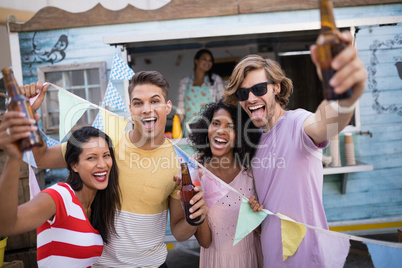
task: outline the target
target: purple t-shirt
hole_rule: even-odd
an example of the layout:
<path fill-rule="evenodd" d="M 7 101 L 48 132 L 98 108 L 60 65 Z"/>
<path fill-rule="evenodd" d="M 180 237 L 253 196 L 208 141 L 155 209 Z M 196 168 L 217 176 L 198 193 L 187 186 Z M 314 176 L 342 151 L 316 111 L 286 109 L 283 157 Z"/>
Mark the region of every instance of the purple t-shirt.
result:
<path fill-rule="evenodd" d="M 252 163 L 257 194 L 260 203 L 267 209 L 274 213 L 280 213 L 290 217 L 299 222 L 322 228 L 328 229 L 326 218 L 322 202 L 323 171 L 322 164 L 322 149 L 328 145 L 328 140 L 317 147 L 304 130 L 303 123 L 312 113 L 301 109 L 287 111 L 272 129 L 262 134 L 258 149 Z M 305 237 L 294 255 L 283 261 L 282 253 L 281 230 L 280 219 L 275 216 L 269 216 L 262 222 L 262 246 L 264 257 L 264 267 L 322 267 L 320 249 L 314 231 L 308 228 Z"/>

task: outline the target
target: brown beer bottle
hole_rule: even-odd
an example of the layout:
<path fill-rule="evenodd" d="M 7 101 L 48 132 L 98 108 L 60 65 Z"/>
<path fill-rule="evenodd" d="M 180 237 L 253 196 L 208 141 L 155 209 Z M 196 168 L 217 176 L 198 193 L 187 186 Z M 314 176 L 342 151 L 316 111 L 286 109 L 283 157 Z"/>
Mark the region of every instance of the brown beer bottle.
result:
<path fill-rule="evenodd" d="M 318 50 L 319 63 L 321 68 L 324 98 L 328 100 L 335 100 L 348 98 L 352 96 L 352 91 L 353 90 L 349 89 L 342 94 L 336 94 L 333 87 L 329 85 L 329 81 L 336 71 L 331 68 L 331 62 L 334 57 L 346 47 L 345 43 L 341 41 L 340 37 L 340 32 L 336 27 L 333 12 L 333 6 L 331 0 L 320 0 L 321 29 L 318 37 L 316 42 Z"/>
<path fill-rule="evenodd" d="M 191 213 L 190 214 L 189 210 L 192 206 L 190 203 L 190 201 L 195 194 L 194 188 L 196 187 L 192 184 L 192 181 L 189 172 L 187 163 L 183 162 L 182 164 L 181 162 L 182 185 L 182 198 L 185 215 L 186 221 L 191 225 L 195 226 L 200 224 L 203 222 L 197 223 L 201 218 L 201 216 L 195 217 L 197 218 L 192 219 L 189 217 Z"/>
<path fill-rule="evenodd" d="M 19 88 L 15 78 L 13 72 L 10 68 L 6 68 L 2 70 L 5 87 L 7 91 L 9 98 L 7 109 L 11 111 L 15 111 L 24 113 L 26 117 L 30 119 L 34 119 L 33 112 L 28 100 L 21 92 Z M 21 152 L 30 150 L 34 147 L 38 147 L 43 145 L 43 141 L 38 129 L 37 131 L 31 132 L 30 136 L 22 139 L 15 142 L 19 148 Z"/>

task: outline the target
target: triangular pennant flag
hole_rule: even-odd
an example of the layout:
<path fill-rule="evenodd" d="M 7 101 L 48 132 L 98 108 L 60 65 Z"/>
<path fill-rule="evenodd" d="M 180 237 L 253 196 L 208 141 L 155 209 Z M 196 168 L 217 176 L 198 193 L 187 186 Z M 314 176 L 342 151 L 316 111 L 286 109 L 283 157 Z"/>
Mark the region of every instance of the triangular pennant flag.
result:
<path fill-rule="evenodd" d="M 123 118 L 120 117 L 115 114 L 112 113 L 102 109 L 101 112 L 100 110 L 103 120 L 104 132 L 110 137 L 113 143 L 113 146 L 116 146 L 119 141 L 121 136 L 129 122 Z"/>
<path fill-rule="evenodd" d="M 30 199 L 31 199 L 40 192 L 40 188 L 37 181 L 36 176 L 31 166 L 33 160 L 34 163 L 34 158 L 31 150 L 30 152 L 24 153 L 24 158 L 26 155 L 27 163 L 28 163 L 29 177 L 28 176 L 29 181 Z M 35 162 L 35 167 L 36 167 L 36 163 Z"/>
<path fill-rule="evenodd" d="M 371 243 L 367 242 L 364 242 L 367 246 L 372 259 L 373 263 L 376 268 L 394 268 L 401 267 L 402 261 L 402 248 L 393 247 L 376 244 Z"/>
<path fill-rule="evenodd" d="M 109 81 L 108 85 L 104 98 L 103 102 L 103 106 L 108 106 L 127 112 L 127 110 L 125 105 L 119 93 L 116 89 L 111 81 Z"/>
<path fill-rule="evenodd" d="M 65 136 L 87 110 L 91 104 L 91 103 L 82 99 L 72 96 L 72 94 L 61 90 L 58 90 L 60 119 L 59 124 L 59 140 L 62 140 Z"/>
<path fill-rule="evenodd" d="M 48 147 L 53 146 L 60 144 L 60 142 L 56 140 L 51 138 L 52 137 L 46 136 L 45 137 L 46 141 L 45 141 Z"/>
<path fill-rule="evenodd" d="M 197 173 L 198 173 L 197 168 L 198 170 L 198 166 L 196 160 L 192 158 L 188 155 L 176 145 L 177 144 L 172 143 L 176 154 L 180 163 L 186 162 L 188 165 L 188 167 L 190 175 Z"/>
<path fill-rule="evenodd" d="M 118 55 L 119 54 L 115 54 L 110 75 L 110 80 L 130 80 L 134 74 L 134 71 L 128 66 L 126 62 L 121 59 Z"/>
<path fill-rule="evenodd" d="M 281 229 L 283 258 L 284 262 L 288 257 L 293 256 L 295 252 L 296 252 L 306 233 L 306 227 L 293 221 L 288 217 L 282 214 L 278 213 L 278 215 L 280 215 L 284 217 L 289 218 L 289 221 L 281 218 Z"/>
<path fill-rule="evenodd" d="M 104 131 L 103 119 L 102 118 L 101 112 L 98 112 L 98 113 L 92 125 L 95 128 L 100 129 L 98 130 Z"/>
<path fill-rule="evenodd" d="M 23 154 L 23 161 L 29 165 L 33 166 L 33 167 L 37 168 L 37 165 L 34 158 L 32 151 L 28 151 Z"/>
<path fill-rule="evenodd" d="M 35 196 L 41 191 L 39 186 L 37 180 L 36 176 L 31 166 L 29 165 L 28 164 L 29 172 L 29 181 L 30 199 L 31 199 Z"/>
<path fill-rule="evenodd" d="M 235 245 L 242 239 L 250 233 L 257 227 L 258 227 L 268 214 L 263 210 L 259 212 L 253 212 L 248 202 L 248 198 L 242 197 L 242 200 L 239 212 L 234 243 L 233 245 Z"/>
<path fill-rule="evenodd" d="M 194 186 L 201 186 L 201 187 L 205 194 L 205 190 L 204 185 L 200 178 L 199 170 L 199 166 L 197 164 L 196 160 L 192 158 L 179 148 L 176 144 L 172 143 L 177 157 L 178 157 L 179 163 L 181 163 L 185 162 L 188 164 L 188 168 L 192 182 Z M 202 167 L 203 172 L 205 168 Z M 204 193 L 204 197 L 205 199 L 205 195 Z"/>
<path fill-rule="evenodd" d="M 223 184 L 224 183 L 218 181 L 209 174 L 209 173 L 205 172 L 202 177 L 201 179 L 203 183 L 204 186 L 203 191 L 204 189 L 204 198 L 207 203 L 208 208 L 210 208 L 220 199 L 226 195 L 231 190 Z"/>
<path fill-rule="evenodd" d="M 42 137 L 43 138 L 45 139 L 45 142 L 48 147 L 54 146 L 60 144 L 60 142 L 48 136 L 40 129 L 39 130 Z"/>
<path fill-rule="evenodd" d="M 309 232 L 315 232 L 320 250 L 320 254 L 322 261 L 323 267 L 344 267 L 345 262 L 347 257 L 349 253 L 350 245 L 350 241 L 348 237 L 344 234 L 338 235 L 338 233 L 325 230 L 326 231 L 309 230 Z"/>

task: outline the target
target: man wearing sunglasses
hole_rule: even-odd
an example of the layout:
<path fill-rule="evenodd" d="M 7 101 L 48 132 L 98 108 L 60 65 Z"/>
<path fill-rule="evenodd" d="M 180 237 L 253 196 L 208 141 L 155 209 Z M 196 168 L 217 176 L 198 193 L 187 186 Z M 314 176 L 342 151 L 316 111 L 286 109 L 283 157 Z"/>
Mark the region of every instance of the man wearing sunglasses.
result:
<path fill-rule="evenodd" d="M 364 92 L 367 73 L 352 44 L 353 36 L 348 32 L 342 34 L 342 38 L 348 45 L 331 63 L 332 68 L 337 71 L 330 81 L 338 95 L 352 88 L 352 97 L 334 102 L 323 100 L 314 114 L 301 109 L 286 112 L 285 108 L 293 89 L 292 81 L 287 78 L 277 62 L 254 55 L 247 56 L 238 63 L 231 75 L 225 96 L 225 101 L 234 105 L 240 104 L 250 117 L 252 123 L 263 131 L 252 165 L 258 198 L 261 204 L 274 213 L 281 213 L 299 222 L 325 229 L 328 229 L 326 218 L 322 202 L 323 171 L 322 166 L 322 149 L 328 145 L 329 138 L 339 133 L 349 122 L 353 113 L 355 103 Z M 343 267 L 344 260 L 342 249 L 348 250 L 348 245 L 338 245 L 323 242 L 313 230 L 309 229 L 294 255 L 283 261 L 280 218 L 268 216 L 262 223 L 261 239 L 264 256 L 264 267 L 333 267 Z M 316 46 L 311 46 L 312 59 L 318 69 Z M 331 247 L 328 252 L 324 247 Z M 332 259 L 328 259 L 328 255 L 332 255 Z"/>

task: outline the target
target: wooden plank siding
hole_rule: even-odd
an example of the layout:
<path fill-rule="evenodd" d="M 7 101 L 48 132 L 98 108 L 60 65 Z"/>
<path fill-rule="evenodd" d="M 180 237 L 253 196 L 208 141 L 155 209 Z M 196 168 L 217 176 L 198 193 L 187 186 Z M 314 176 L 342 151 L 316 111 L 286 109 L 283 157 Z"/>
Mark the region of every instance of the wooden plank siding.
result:
<path fill-rule="evenodd" d="M 93 26 L 131 23 L 138 22 L 170 20 L 233 15 L 283 11 L 291 11 L 311 9 L 318 9 L 318 0 L 302 0 L 298 1 L 286 0 L 272 0 L 268 1 L 254 0 L 205 0 L 201 1 L 185 0 L 173 0 L 161 8 L 154 10 L 140 10 L 128 4 L 126 8 L 116 11 L 112 11 L 105 8 L 100 4 L 85 12 L 77 13 L 72 13 L 53 7 L 46 7 L 38 11 L 32 19 L 25 23 L 10 23 L 10 32 L 24 32 L 82 27 Z M 400 0 L 333 0 L 334 7 L 343 7 L 377 5 L 381 5 L 395 3 L 400 3 Z"/>
<path fill-rule="evenodd" d="M 402 106 L 402 80 L 399 76 L 395 64 L 397 60 L 402 61 L 402 38 L 400 34 L 402 30 L 402 24 L 392 26 L 376 26 L 364 27 L 358 31 L 356 39 L 359 53 L 369 73 L 367 88 L 360 101 L 361 123 L 361 130 L 372 132 L 372 138 L 366 135 L 354 135 L 356 159 L 374 165 L 373 171 L 350 174 L 347 184 L 347 192 L 343 196 L 339 191 L 341 181 L 337 175 L 325 176 L 323 201 L 329 222 L 394 217 L 402 216 L 402 114 L 398 114 Z M 395 107 L 397 109 L 382 111 L 375 108 L 375 97 L 383 108 Z"/>
<path fill-rule="evenodd" d="M 123 9 L 116 11 L 109 10 L 105 8 L 100 4 L 88 11 L 79 13 L 72 13 L 53 7 L 46 7 L 38 11 L 34 17 L 24 24 L 10 23 L 10 32 L 32 31 L 81 27 L 118 24 L 151 21 L 155 21 L 190 18 L 218 16 L 233 15 L 238 13 L 237 0 L 205 0 L 201 1 L 185 0 L 172 0 L 170 3 L 156 10 L 142 10 L 130 5 Z"/>
<path fill-rule="evenodd" d="M 319 5 L 319 0 L 303 0 L 299 1 L 289 0 L 271 0 L 267 1 L 255 0 L 239 0 L 239 10 L 241 14 L 265 12 L 285 11 L 290 10 L 288 11 L 311 9 L 317 9 Z M 334 7 L 340 7 L 363 6 L 381 4 L 400 3 L 400 1 L 390 0 L 384 0 L 378 1 L 374 0 L 332 0 Z"/>

